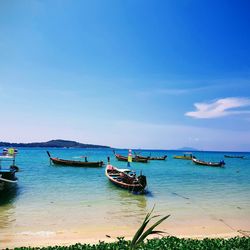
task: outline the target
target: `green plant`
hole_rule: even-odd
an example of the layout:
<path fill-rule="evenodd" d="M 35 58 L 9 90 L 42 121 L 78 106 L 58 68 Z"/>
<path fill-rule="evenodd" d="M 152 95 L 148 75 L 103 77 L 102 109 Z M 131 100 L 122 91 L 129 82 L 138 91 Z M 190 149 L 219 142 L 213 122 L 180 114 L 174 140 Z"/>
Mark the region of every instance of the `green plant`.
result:
<path fill-rule="evenodd" d="M 151 216 L 153 212 L 155 206 L 154 206 L 151 211 L 147 214 L 142 224 L 135 234 L 131 242 L 130 247 L 131 250 L 134 249 L 139 245 L 150 235 L 155 234 L 159 234 L 164 233 L 163 231 L 155 230 L 154 229 L 165 220 L 171 215 L 169 215 L 165 216 L 156 222 L 144 232 L 145 229 L 149 222 L 154 218 L 159 217 L 159 215 Z"/>
<path fill-rule="evenodd" d="M 250 250 L 250 237 L 238 237 L 227 239 L 218 239 L 220 238 L 212 239 L 207 238 L 202 240 L 177 238 L 178 237 L 169 236 L 167 237 L 150 239 L 142 243 L 138 246 L 138 250 L 191 250 L 195 249 L 204 250 Z M 106 243 L 101 241 L 97 244 L 92 245 L 90 244 L 82 244 L 78 243 L 70 246 L 53 246 L 38 248 L 40 247 L 26 247 L 14 248 L 14 250 L 130 250 L 131 241 L 126 241 L 123 237 L 119 237 L 117 242 Z M 0 248 L 2 248 L 1 241 L 0 243 Z M 8 247 L 4 249 L 9 250 Z"/>

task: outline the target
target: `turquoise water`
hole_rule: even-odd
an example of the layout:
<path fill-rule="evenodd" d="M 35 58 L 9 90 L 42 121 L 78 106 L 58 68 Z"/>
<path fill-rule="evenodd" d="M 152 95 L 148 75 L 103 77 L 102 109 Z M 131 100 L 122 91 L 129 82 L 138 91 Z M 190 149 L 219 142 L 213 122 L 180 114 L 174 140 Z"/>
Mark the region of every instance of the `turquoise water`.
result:
<path fill-rule="evenodd" d="M 224 152 L 194 152 L 195 156 L 200 159 L 212 161 L 219 161 L 224 159 L 226 163 L 225 168 L 217 168 L 197 166 L 190 161 L 173 159 L 173 155 L 182 155 L 184 152 L 172 151 L 142 151 L 143 155 L 161 156 L 167 153 L 168 157 L 166 161 L 152 161 L 148 164 L 132 163 L 132 169 L 143 172 L 147 177 L 148 185 L 148 192 L 144 195 L 135 195 L 112 185 L 104 175 L 105 168 L 82 168 L 55 166 L 50 164 L 46 151 L 49 150 L 52 156 L 67 159 L 81 160 L 80 156 L 88 156 L 88 161 L 107 161 L 107 156 L 111 156 L 111 164 L 118 167 L 125 168 L 127 163 L 116 161 L 111 149 L 45 149 L 23 148 L 19 150 L 16 162 L 21 171 L 17 174 L 19 181 L 17 188 L 6 194 L 0 196 L 0 240 L 9 235 L 21 234 L 25 232 L 48 232 L 78 231 L 90 225 L 94 228 L 104 228 L 108 226 L 113 228 L 132 227 L 139 224 L 145 215 L 155 204 L 157 213 L 164 214 L 170 214 L 176 224 L 181 226 L 191 218 L 196 221 L 206 218 L 215 219 L 222 219 L 228 223 L 233 222 L 236 229 L 240 229 L 245 222 L 250 220 L 250 154 L 244 153 L 246 160 L 224 158 Z M 128 150 L 118 150 L 120 154 L 127 155 Z M 235 155 L 240 153 L 229 153 Z"/>

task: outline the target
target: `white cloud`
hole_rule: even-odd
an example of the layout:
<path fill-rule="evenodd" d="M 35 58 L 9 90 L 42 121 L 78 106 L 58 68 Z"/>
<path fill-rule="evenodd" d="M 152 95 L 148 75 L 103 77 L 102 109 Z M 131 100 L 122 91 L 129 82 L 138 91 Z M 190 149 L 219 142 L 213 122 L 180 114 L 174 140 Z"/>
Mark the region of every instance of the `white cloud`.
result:
<path fill-rule="evenodd" d="M 250 114 L 250 110 L 232 110 L 232 109 L 250 106 L 250 99 L 248 98 L 243 98 L 229 97 L 231 98 L 227 98 L 219 99 L 210 103 L 196 103 L 193 105 L 197 108 L 196 109 L 195 111 L 188 112 L 184 115 L 196 118 L 205 118 L 203 119 L 210 118 L 216 118 L 224 116 L 239 114 Z"/>

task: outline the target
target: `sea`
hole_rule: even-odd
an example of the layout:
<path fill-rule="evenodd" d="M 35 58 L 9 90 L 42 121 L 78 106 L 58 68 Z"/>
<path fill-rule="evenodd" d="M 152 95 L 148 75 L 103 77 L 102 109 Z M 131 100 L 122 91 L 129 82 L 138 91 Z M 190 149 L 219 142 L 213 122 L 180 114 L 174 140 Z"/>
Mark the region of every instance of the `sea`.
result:
<path fill-rule="evenodd" d="M 65 234 L 88 229 L 90 233 L 99 230 L 100 235 L 107 236 L 130 229 L 135 231 L 149 211 L 154 207 L 154 213 L 164 216 L 170 214 L 169 223 L 176 228 L 188 228 L 192 225 L 206 227 L 206 223 L 221 223 L 230 230 L 249 230 L 250 212 L 250 153 L 229 152 L 208 152 L 204 151 L 192 152 L 197 158 L 207 161 L 216 161 L 224 160 L 226 164 L 224 168 L 220 168 L 195 165 L 192 161 L 174 159 L 173 155 L 184 155 L 184 151 L 152 150 L 140 150 L 140 154 L 146 156 L 168 156 L 165 161 L 151 161 L 147 163 L 131 163 L 131 169 L 147 176 L 147 190 L 145 194 L 134 194 L 113 185 L 105 175 L 105 167 L 99 168 L 84 168 L 65 166 L 56 166 L 51 163 L 46 152 L 49 151 L 53 157 L 75 160 L 83 160 L 86 155 L 89 161 L 103 161 L 107 164 L 107 156 L 111 158 L 111 164 L 120 168 L 127 168 L 127 163 L 115 159 L 112 149 L 40 148 L 20 148 L 15 161 L 20 170 L 17 174 L 18 184 L 13 189 L 0 193 L 0 245 L 6 239 L 14 241 L 17 235 L 41 235 L 46 237 L 52 234 Z M 244 155 L 245 159 L 229 158 L 224 158 L 224 154 L 231 155 Z M 115 150 L 120 154 L 127 156 L 128 150 Z"/>

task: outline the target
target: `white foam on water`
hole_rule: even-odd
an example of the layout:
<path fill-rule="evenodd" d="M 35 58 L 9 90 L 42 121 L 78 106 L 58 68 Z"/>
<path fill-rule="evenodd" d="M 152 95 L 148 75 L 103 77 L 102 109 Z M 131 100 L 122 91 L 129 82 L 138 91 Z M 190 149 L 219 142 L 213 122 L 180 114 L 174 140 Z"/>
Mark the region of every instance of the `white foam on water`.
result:
<path fill-rule="evenodd" d="M 55 232 L 51 231 L 39 231 L 35 232 L 27 231 L 23 231 L 25 232 L 21 232 L 17 234 L 24 235 L 39 236 L 47 237 L 51 236 L 55 234 Z"/>

